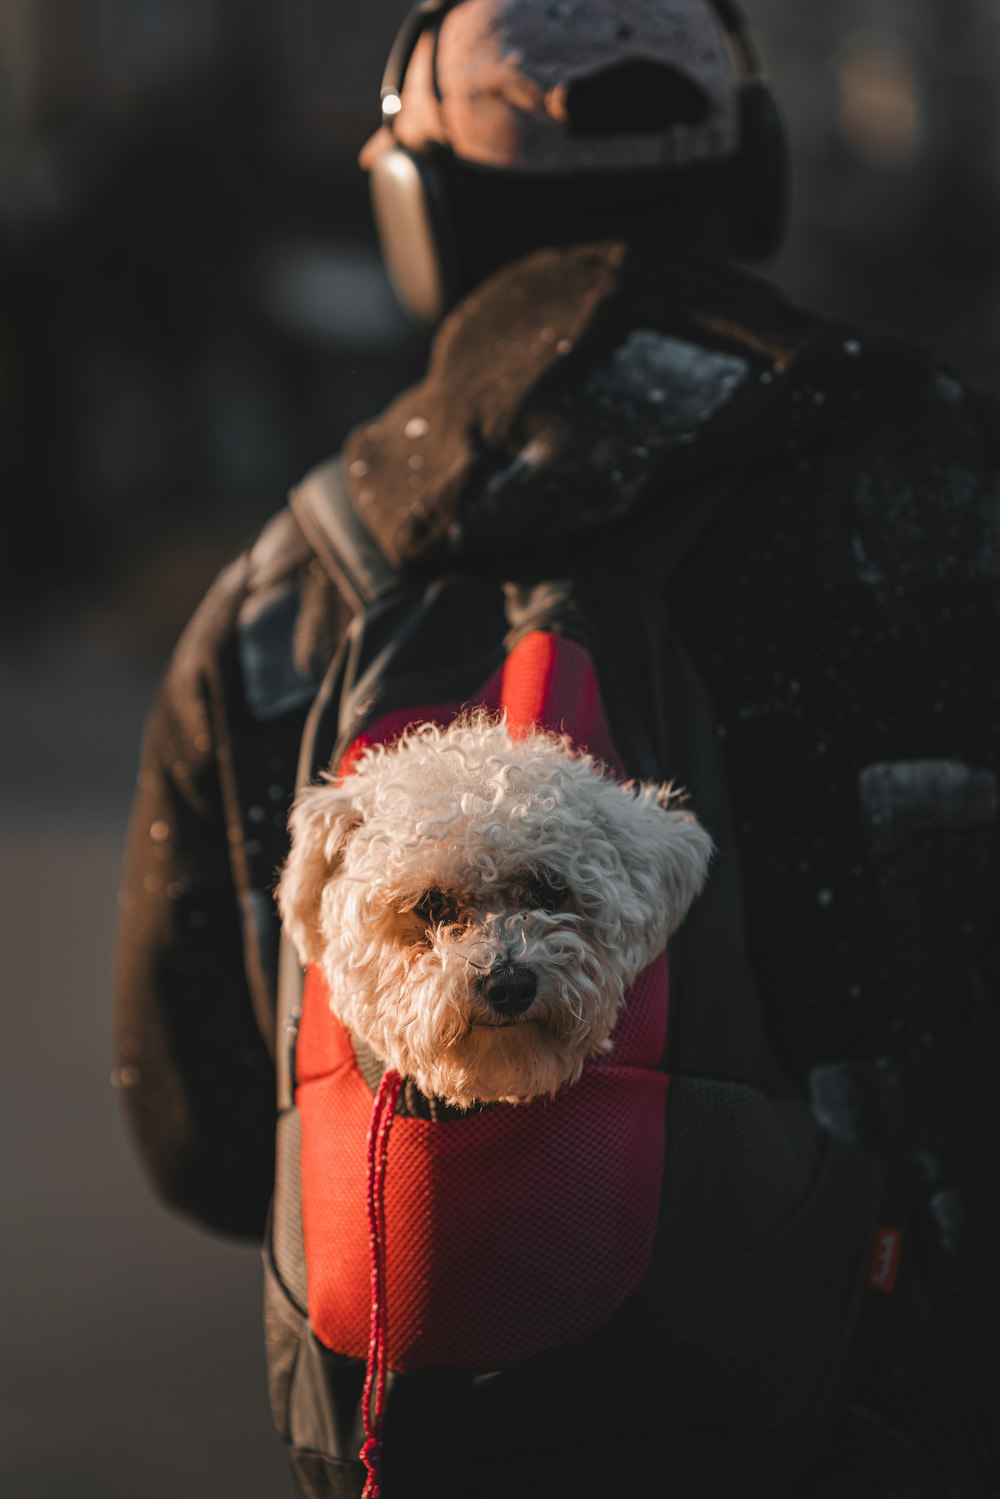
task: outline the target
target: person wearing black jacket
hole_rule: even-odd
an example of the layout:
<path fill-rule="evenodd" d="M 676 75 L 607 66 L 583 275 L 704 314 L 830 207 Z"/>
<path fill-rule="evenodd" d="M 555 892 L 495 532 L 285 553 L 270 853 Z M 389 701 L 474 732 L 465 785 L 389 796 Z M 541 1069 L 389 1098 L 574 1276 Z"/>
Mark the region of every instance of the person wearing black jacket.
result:
<path fill-rule="evenodd" d="M 799 310 L 731 260 L 734 243 L 774 241 L 783 193 L 775 177 L 757 183 L 762 223 L 744 223 L 749 185 L 732 167 L 749 140 L 744 89 L 758 86 L 747 31 L 720 6 L 744 66 L 727 73 L 699 30 L 719 18 L 699 0 L 681 5 L 688 40 L 669 58 L 651 42 L 640 64 L 643 5 L 614 6 L 638 32 L 598 45 L 586 19 L 610 7 L 579 0 L 568 57 L 553 63 L 549 11 L 512 0 L 471 0 L 418 18 L 384 127 L 367 151 L 388 254 L 405 298 L 440 323 L 425 378 L 348 438 L 343 457 L 352 504 L 392 567 L 407 575 L 532 568 L 560 577 L 605 544 L 674 547 L 668 608 L 716 706 L 733 805 L 750 953 L 768 1038 L 787 1074 L 831 1131 L 874 1151 L 905 1116 L 902 1159 L 915 1243 L 909 1294 L 806 1494 L 990 1494 L 997 1397 L 975 1327 L 989 1340 L 998 1124 L 997 927 L 1000 851 L 997 823 L 1000 403 L 925 356 Z M 273 1184 L 278 923 L 273 900 L 305 718 L 353 610 L 288 508 L 220 576 L 182 636 L 152 709 L 129 837 L 116 972 L 116 1026 L 128 1123 L 157 1192 L 202 1224 L 261 1239 Z M 414 166 L 431 166 L 451 211 L 448 252 L 414 267 L 398 247 L 415 243 L 385 198 Z M 917 1101 L 901 1113 L 902 1080 L 915 1077 Z M 773 141 L 761 151 L 780 178 Z"/>

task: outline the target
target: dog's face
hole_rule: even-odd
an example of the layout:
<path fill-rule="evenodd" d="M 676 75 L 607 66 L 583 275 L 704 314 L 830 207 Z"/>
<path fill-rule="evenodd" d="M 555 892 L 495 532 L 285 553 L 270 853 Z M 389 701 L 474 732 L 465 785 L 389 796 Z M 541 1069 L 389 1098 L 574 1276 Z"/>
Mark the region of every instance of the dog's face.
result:
<path fill-rule="evenodd" d="M 668 787 L 622 787 L 556 737 L 539 732 L 514 740 L 502 723 L 479 715 L 442 728 L 424 724 L 389 747 L 369 748 L 345 780 L 306 788 L 291 815 L 292 847 L 277 893 L 283 920 L 303 962 L 317 962 L 327 975 L 334 1013 L 391 1068 L 413 1079 L 424 1093 L 466 1108 L 476 1101 L 524 1101 L 578 1079 L 585 1059 L 605 1049 L 627 987 L 661 950 L 705 881 L 712 842 L 692 815 L 667 807 Z"/>

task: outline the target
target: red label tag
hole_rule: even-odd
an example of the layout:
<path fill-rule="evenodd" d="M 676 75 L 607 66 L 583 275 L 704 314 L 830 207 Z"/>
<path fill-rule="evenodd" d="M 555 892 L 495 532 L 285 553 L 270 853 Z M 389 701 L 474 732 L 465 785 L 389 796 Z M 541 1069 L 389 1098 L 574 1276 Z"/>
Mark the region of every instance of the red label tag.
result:
<path fill-rule="evenodd" d="M 869 1289 L 890 1295 L 895 1288 L 903 1236 L 899 1230 L 880 1225 L 876 1230 L 867 1283 Z"/>

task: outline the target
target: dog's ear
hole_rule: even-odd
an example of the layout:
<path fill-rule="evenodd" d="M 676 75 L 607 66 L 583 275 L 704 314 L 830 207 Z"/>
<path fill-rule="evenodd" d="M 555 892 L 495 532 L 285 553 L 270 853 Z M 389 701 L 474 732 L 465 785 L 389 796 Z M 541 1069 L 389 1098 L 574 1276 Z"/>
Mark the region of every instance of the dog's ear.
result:
<path fill-rule="evenodd" d="M 355 804 L 356 787 L 327 783 L 307 787 L 297 797 L 290 814 L 291 849 L 276 890 L 276 897 L 282 921 L 304 965 L 320 957 L 323 945 L 320 927 L 320 911 L 323 891 L 338 866 L 347 837 L 360 820 Z"/>
<path fill-rule="evenodd" d="M 678 805 L 681 799 L 672 786 L 643 782 L 639 787 L 621 787 L 626 804 L 616 830 L 616 837 L 636 893 L 647 910 L 665 915 L 667 938 L 677 930 L 706 881 L 714 850 L 712 839 L 692 812 Z"/>
<path fill-rule="evenodd" d="M 668 914 L 668 938 L 680 926 L 693 902 L 706 883 L 714 850 L 712 839 L 692 812 L 670 805 L 675 800 L 671 787 L 654 787 L 646 805 L 657 846 L 661 887 L 665 892 Z"/>

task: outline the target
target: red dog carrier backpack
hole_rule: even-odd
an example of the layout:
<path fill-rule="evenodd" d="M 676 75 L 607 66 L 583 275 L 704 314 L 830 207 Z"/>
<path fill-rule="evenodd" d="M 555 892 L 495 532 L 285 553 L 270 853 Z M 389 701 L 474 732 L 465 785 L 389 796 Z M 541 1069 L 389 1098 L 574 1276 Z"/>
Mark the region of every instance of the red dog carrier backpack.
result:
<path fill-rule="evenodd" d="M 708 884 L 670 945 L 633 983 L 607 1052 L 586 1063 L 579 1082 L 522 1105 L 489 1104 L 461 1112 L 390 1073 L 334 1016 L 320 969 L 302 972 L 287 942 L 282 956 L 277 1176 L 265 1263 L 271 1403 L 303 1494 L 410 1496 L 620 1492 L 661 1451 L 664 1474 L 702 1494 L 766 1450 L 776 1495 L 795 1475 L 797 1459 L 824 1424 L 842 1384 L 863 1300 L 879 1205 L 874 1166 L 824 1134 L 780 1078 L 764 1044 L 745 962 L 739 895 L 717 738 L 701 683 L 670 630 L 657 589 L 579 569 L 569 581 L 475 577 L 403 579 L 391 574 L 358 524 L 333 467 L 314 474 L 293 499 L 298 520 L 357 612 L 310 715 L 300 762 L 300 785 L 327 768 L 342 777 L 367 745 L 388 743 L 415 722 L 447 723 L 469 706 L 503 713 L 515 737 L 537 726 L 564 734 L 618 777 L 678 781 L 721 850 Z M 720 1460 L 706 1433 L 725 1433 L 728 1468 Z"/>

